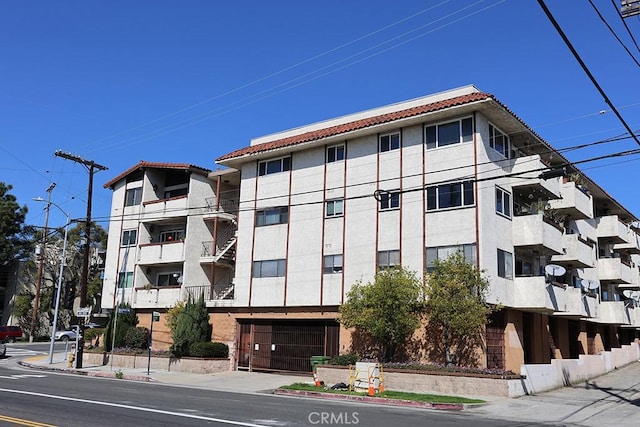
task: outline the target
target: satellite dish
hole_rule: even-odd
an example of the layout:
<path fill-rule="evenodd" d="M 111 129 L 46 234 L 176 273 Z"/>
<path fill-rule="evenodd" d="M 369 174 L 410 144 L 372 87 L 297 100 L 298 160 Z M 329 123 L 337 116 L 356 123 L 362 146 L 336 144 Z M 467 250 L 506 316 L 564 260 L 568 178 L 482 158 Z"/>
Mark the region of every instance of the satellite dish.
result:
<path fill-rule="evenodd" d="M 626 298 L 631 299 L 634 292 L 630 290 L 625 290 L 624 289 L 623 294 Z"/>
<path fill-rule="evenodd" d="M 581 282 L 583 288 L 590 290 L 596 289 L 599 287 L 599 283 L 593 280 L 589 279 L 583 279 Z"/>
<path fill-rule="evenodd" d="M 548 275 L 557 277 L 560 276 L 564 275 L 566 273 L 566 269 L 563 267 L 559 265 L 551 264 L 549 264 L 545 266 L 545 271 Z"/>

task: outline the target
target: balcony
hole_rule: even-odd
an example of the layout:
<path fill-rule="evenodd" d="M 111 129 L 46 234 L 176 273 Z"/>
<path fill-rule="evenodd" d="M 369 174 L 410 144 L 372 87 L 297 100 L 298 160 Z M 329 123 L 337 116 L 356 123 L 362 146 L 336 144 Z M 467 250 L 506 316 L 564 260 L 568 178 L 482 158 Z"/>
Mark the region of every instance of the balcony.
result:
<path fill-rule="evenodd" d="M 551 313 L 561 311 L 566 311 L 566 307 L 565 288 L 557 285 L 546 283 L 545 276 L 536 276 L 532 277 L 516 277 L 514 280 L 514 308 L 516 308 L 543 313 Z"/>
<path fill-rule="evenodd" d="M 630 325 L 632 321 L 631 315 L 632 315 L 630 308 L 625 306 L 625 302 L 621 301 L 602 301 L 600 305 L 598 322 L 613 325 Z"/>
<path fill-rule="evenodd" d="M 514 196 L 521 195 L 528 199 L 530 195 L 535 199 L 542 199 L 547 200 L 560 198 L 560 180 L 556 178 L 546 180 L 538 179 L 541 169 L 549 167 L 545 165 L 537 154 L 532 156 L 520 157 L 515 160 L 510 173 L 515 174 L 522 174 L 514 177 L 511 185 L 514 192 Z"/>
<path fill-rule="evenodd" d="M 138 253 L 138 257 L 137 264 L 142 265 L 167 264 L 174 263 L 183 263 L 185 259 L 184 252 L 184 241 L 173 241 L 169 242 L 146 244 L 140 245 Z"/>
<path fill-rule="evenodd" d="M 181 289 L 180 286 L 154 287 L 146 288 L 136 288 L 134 296 L 133 306 L 137 308 L 164 308 L 174 306 L 176 302 L 180 300 Z"/>
<path fill-rule="evenodd" d="M 210 197 L 205 199 L 206 205 L 205 211 L 202 218 L 206 221 L 210 221 L 216 218 L 221 219 L 225 219 L 231 221 L 235 221 L 238 213 L 238 201 L 226 198 Z"/>
<path fill-rule="evenodd" d="M 562 241 L 563 231 L 557 226 L 546 219 L 542 213 L 532 215 L 516 216 L 512 220 L 513 238 L 513 243 L 514 247 L 527 247 L 538 250 L 542 253 L 563 254 L 563 239 Z"/>
<path fill-rule="evenodd" d="M 235 286 L 231 280 L 226 280 L 224 277 L 214 285 L 188 286 L 183 289 L 182 300 L 186 301 L 190 298 L 193 300 L 197 300 L 202 294 L 205 301 L 233 301 L 235 296 L 234 294 Z"/>
<path fill-rule="evenodd" d="M 557 210 L 573 219 L 582 219 L 593 218 L 593 204 L 592 197 L 576 186 L 574 182 L 571 181 L 560 184 L 560 193 L 561 199 L 550 200 L 549 203 L 550 209 Z"/>
<path fill-rule="evenodd" d="M 576 318 L 594 318 L 598 316 L 598 301 L 597 297 L 586 294 L 580 288 L 568 287 L 565 290 L 566 311 L 553 313 L 557 316 Z"/>
<path fill-rule="evenodd" d="M 620 222 L 617 215 L 598 217 L 596 220 L 596 236 L 600 239 L 605 239 L 615 244 L 629 244 L 628 237 L 629 229 L 624 223 Z"/>
<path fill-rule="evenodd" d="M 626 252 L 630 254 L 640 254 L 640 236 L 636 233 L 636 229 L 630 228 L 628 230 L 626 241 L 625 243 L 617 243 L 613 245 L 613 250 L 619 252 Z"/>
<path fill-rule="evenodd" d="M 183 195 L 172 198 L 143 202 L 143 209 L 141 214 L 140 221 L 144 223 L 159 223 L 168 219 L 184 217 L 188 217 L 188 199 L 186 195 Z"/>
<path fill-rule="evenodd" d="M 553 255 L 550 260 L 554 263 L 562 263 L 571 264 L 576 267 L 581 268 L 588 268 L 594 266 L 594 260 L 593 245 L 590 241 L 585 240 L 578 234 L 566 234 L 562 236 L 563 252 L 565 253 L 558 255 Z"/>
<path fill-rule="evenodd" d="M 633 283 L 632 270 L 630 266 L 619 258 L 601 258 L 597 260 L 597 269 L 598 279 L 603 282 L 619 284 L 623 285 L 625 284 L 629 285 Z"/>

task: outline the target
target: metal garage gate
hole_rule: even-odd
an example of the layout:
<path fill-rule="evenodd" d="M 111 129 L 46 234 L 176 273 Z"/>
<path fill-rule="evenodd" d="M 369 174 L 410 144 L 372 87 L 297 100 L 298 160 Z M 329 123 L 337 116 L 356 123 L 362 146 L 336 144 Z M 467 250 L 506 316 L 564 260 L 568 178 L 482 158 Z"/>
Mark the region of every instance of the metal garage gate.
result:
<path fill-rule="evenodd" d="M 239 351 L 238 369 L 258 370 L 311 372 L 310 356 L 326 355 L 331 356 L 337 355 L 339 350 L 339 324 L 334 321 L 254 321 L 250 323 L 244 323 L 240 324 L 239 344 L 238 348 L 243 350 Z"/>

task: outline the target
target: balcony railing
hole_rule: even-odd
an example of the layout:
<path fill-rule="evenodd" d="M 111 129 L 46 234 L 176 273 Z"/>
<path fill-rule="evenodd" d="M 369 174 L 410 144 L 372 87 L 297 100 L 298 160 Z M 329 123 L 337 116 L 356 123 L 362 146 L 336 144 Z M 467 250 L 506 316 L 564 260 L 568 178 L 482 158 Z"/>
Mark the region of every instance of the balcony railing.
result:
<path fill-rule="evenodd" d="M 583 268 L 588 267 L 593 267 L 595 262 L 594 258 L 593 243 L 590 242 L 581 238 L 579 234 L 566 234 L 562 236 L 563 246 L 563 253 L 558 255 L 553 255 L 551 259 L 552 263 L 569 263 L 575 266 Z"/>
<path fill-rule="evenodd" d="M 543 248 L 552 253 L 559 254 L 563 253 L 562 237 L 563 233 L 561 229 L 556 225 L 549 222 L 542 213 L 532 215 L 516 216 L 512 220 L 513 236 L 513 245 L 524 247 L 536 247 Z"/>
<path fill-rule="evenodd" d="M 239 204 L 237 200 L 214 197 L 210 197 L 205 199 L 206 206 L 204 214 L 204 219 L 220 218 L 235 219 L 237 216 L 239 208 Z"/>
<path fill-rule="evenodd" d="M 531 277 L 516 277 L 514 280 L 514 307 L 519 308 L 551 313 L 561 311 L 566 311 L 565 287 L 555 285 L 547 282 L 545 276 L 535 276 Z"/>
<path fill-rule="evenodd" d="M 232 281 L 219 281 L 213 286 L 209 285 L 189 286 L 184 287 L 183 296 L 183 300 L 188 300 L 190 296 L 191 300 L 196 300 L 203 294 L 205 301 L 224 300 L 233 300 L 235 296 L 234 293 L 234 285 Z"/>
<path fill-rule="evenodd" d="M 620 221 L 617 215 L 610 215 L 597 218 L 596 221 L 596 234 L 598 238 L 606 238 L 610 239 L 615 243 L 628 243 L 628 229 L 626 225 Z"/>
<path fill-rule="evenodd" d="M 152 201 L 143 203 L 143 209 L 140 220 L 141 222 L 150 223 L 161 222 L 167 219 L 182 217 L 186 217 L 188 214 L 188 197 L 185 195 Z"/>
<path fill-rule="evenodd" d="M 631 268 L 628 263 L 619 258 L 599 258 L 597 264 L 597 268 L 598 278 L 600 281 L 604 281 L 612 283 L 625 284 L 631 284 L 633 281 Z"/>
<path fill-rule="evenodd" d="M 577 187 L 575 183 L 571 181 L 560 184 L 560 191 L 561 198 L 557 199 L 549 200 L 549 205 L 550 209 L 562 211 L 573 219 L 580 219 L 593 218 L 593 207 L 592 196 L 585 191 Z"/>
<path fill-rule="evenodd" d="M 146 244 L 140 245 L 137 263 L 141 265 L 163 264 L 170 263 L 179 263 L 184 262 L 185 258 L 184 253 L 184 241 L 174 241 L 169 242 Z"/>
<path fill-rule="evenodd" d="M 602 301 L 600 305 L 599 321 L 602 323 L 620 325 L 631 325 L 631 314 L 623 301 Z"/>

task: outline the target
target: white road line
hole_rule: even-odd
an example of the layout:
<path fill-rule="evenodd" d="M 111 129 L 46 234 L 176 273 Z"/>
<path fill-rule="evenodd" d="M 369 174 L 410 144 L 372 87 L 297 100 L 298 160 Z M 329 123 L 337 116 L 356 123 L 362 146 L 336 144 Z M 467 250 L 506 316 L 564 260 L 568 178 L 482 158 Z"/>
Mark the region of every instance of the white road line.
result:
<path fill-rule="evenodd" d="M 97 405 L 127 409 L 175 416 L 179 417 L 210 421 L 246 427 L 269 427 L 269 426 L 230 420 L 208 417 L 167 411 L 148 408 L 144 408 L 121 404 L 97 401 L 75 398 L 51 395 L 40 393 L 0 388 L 0 392 L 28 395 L 53 399 L 92 404 Z"/>

